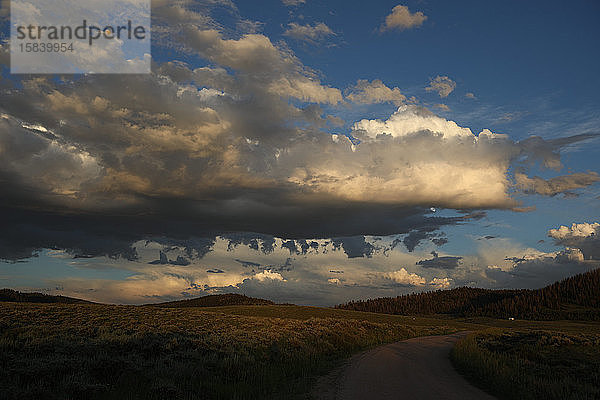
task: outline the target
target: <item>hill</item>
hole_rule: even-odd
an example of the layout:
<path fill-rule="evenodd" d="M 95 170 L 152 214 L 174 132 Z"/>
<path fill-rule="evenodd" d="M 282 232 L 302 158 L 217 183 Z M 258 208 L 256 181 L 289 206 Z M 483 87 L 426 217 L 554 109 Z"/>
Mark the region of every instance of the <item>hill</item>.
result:
<path fill-rule="evenodd" d="M 26 293 L 28 292 L 21 292 L 10 289 L 0 289 L 0 302 L 16 302 L 39 303 L 54 303 L 77 304 L 92 304 L 92 302 L 75 298 L 60 296 L 49 295 L 36 292 Z"/>
<path fill-rule="evenodd" d="M 481 316 L 499 318 L 513 318 L 548 320 L 568 319 L 575 320 L 600 320 L 600 268 L 592 271 L 571 277 L 537 290 L 493 290 L 464 287 L 448 290 L 406 295 L 393 298 L 380 298 L 361 301 L 354 301 L 336 306 L 336 308 L 361 311 L 407 315 L 420 315 L 443 314 L 462 317 L 470 317 Z"/>
<path fill-rule="evenodd" d="M 228 306 L 251 305 L 274 305 L 275 303 L 269 300 L 254 298 L 239 294 L 219 294 L 217 295 L 210 295 L 192 299 L 182 300 L 162 303 L 152 304 L 153 306 L 177 308 L 192 307 L 209 307 Z"/>

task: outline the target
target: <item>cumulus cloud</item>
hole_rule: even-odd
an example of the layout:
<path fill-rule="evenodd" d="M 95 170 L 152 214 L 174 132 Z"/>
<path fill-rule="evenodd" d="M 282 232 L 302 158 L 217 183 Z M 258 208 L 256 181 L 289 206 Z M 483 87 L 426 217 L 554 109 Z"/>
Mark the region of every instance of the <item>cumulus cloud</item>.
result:
<path fill-rule="evenodd" d="M 341 91 L 324 83 L 319 74 L 303 64 L 289 49 L 261 34 L 223 30 L 207 14 L 178 2 L 163 2 L 154 10 L 159 43 L 182 55 L 192 54 L 203 62 L 194 66 L 175 60 L 156 66 L 148 76 L 85 76 L 60 79 L 24 76 L 16 87 L 0 92 L 0 184 L 3 194 L 0 204 L 0 258 L 12 261 L 26 259 L 47 249 L 63 250 L 77 260 L 113 259 L 136 271 L 137 277 L 112 286 L 114 300 L 123 288 L 136 302 L 144 292 L 149 296 L 174 296 L 228 289 L 270 293 L 271 288 L 314 289 L 314 297 L 328 298 L 321 284 L 329 290 L 370 286 L 373 294 L 383 286 L 382 275 L 394 269 L 393 280 L 412 279 L 425 289 L 432 281 L 431 270 L 415 264 L 428 254 L 401 254 L 406 259 L 386 263 L 381 253 L 392 248 L 369 239 L 363 235 L 392 235 L 413 252 L 428 239 L 439 246 L 448 240 L 438 231 L 482 217 L 468 210 L 491 208 L 509 209 L 515 206 L 510 171 L 515 161 L 560 165 L 560 148 L 592 135 L 549 141 L 538 138 L 517 142 L 485 130 L 478 134 L 417 106 L 403 106 L 385 120 L 366 118 L 354 123 L 351 130 L 332 136 L 327 127 L 332 120 L 339 126 L 353 123 L 328 114 L 344 101 Z M 359 81 L 346 97 L 356 103 L 390 102 L 402 105 L 405 98 L 399 90 L 375 81 Z M 303 286 L 289 276 L 298 260 L 315 255 L 339 259 L 323 259 L 321 274 L 310 269 L 311 284 Z M 342 284 L 326 284 L 333 270 L 345 270 Z M 266 257 L 278 253 L 278 260 L 247 257 L 246 248 Z M 370 283 L 364 269 L 377 269 L 379 280 Z M 431 214 L 431 206 L 450 209 L 444 216 Z M 397 271 L 397 265 L 412 265 L 418 272 Z M 89 288 L 100 292 L 107 282 L 94 282 Z M 376 257 L 383 266 L 358 264 Z M 158 246 L 149 255 L 146 240 Z"/>
<path fill-rule="evenodd" d="M 399 270 L 387 273 L 386 277 L 390 279 L 396 283 L 403 285 L 418 286 L 426 284 L 426 279 L 414 273 L 409 273 L 404 267 Z"/>
<path fill-rule="evenodd" d="M 360 188 L 381 194 L 380 200 L 384 200 L 391 196 L 390 201 L 418 199 L 421 204 L 426 202 L 430 205 L 461 208 L 460 203 L 471 203 L 466 208 L 510 207 L 514 204 L 507 194 L 507 189 L 510 185 L 506 178 L 507 168 L 511 160 L 518 152 L 517 147 L 505 137 L 486 130 L 475 136 L 470 129 L 461 127 L 454 122 L 437 116 L 425 109 L 414 106 L 403 106 L 387 120 L 361 120 L 354 125 L 354 136 L 365 140 L 355 151 L 355 158 L 359 157 L 362 151 L 378 147 L 379 143 L 386 143 L 391 152 L 387 154 L 383 148 L 379 154 L 379 163 L 372 166 L 374 171 L 381 171 L 383 165 L 396 165 L 395 169 L 385 172 L 388 178 L 381 181 L 381 176 L 371 180 L 367 174 L 352 171 L 352 165 L 345 167 L 346 178 L 343 184 L 346 196 L 359 198 Z M 454 181 L 454 185 L 445 185 L 441 182 Z"/>
<path fill-rule="evenodd" d="M 282 276 L 282 275 L 277 272 L 274 272 L 270 270 L 265 270 L 261 272 L 256 274 L 251 278 L 262 282 L 267 280 L 276 281 L 285 281 L 285 280 Z"/>
<path fill-rule="evenodd" d="M 594 184 L 600 180 L 600 176 L 593 171 L 588 173 L 574 173 L 567 175 L 555 177 L 547 180 L 537 176 L 531 178 L 522 173 L 515 173 L 515 179 L 517 188 L 528 194 L 538 194 L 548 196 L 554 196 L 560 193 L 564 193 L 574 189 L 584 188 Z"/>
<path fill-rule="evenodd" d="M 572 248 L 579 249 L 585 259 L 600 260 L 600 223 L 573 223 L 571 227 L 565 226 L 561 226 L 558 228 L 549 230 L 548 236 L 554 239 L 556 244 Z"/>
<path fill-rule="evenodd" d="M 456 87 L 456 82 L 446 76 L 438 76 L 430 80 L 430 85 L 424 89 L 429 92 L 432 91 L 437 92 L 441 98 L 446 98 L 449 94 L 453 92 Z"/>
<path fill-rule="evenodd" d="M 492 281 L 488 285 L 493 287 L 504 288 L 525 288 L 536 289 L 573 275 L 591 270 L 600 267 L 600 265 L 597 261 L 585 260 L 580 250 L 567 248 L 566 250 L 550 253 L 541 253 L 519 257 L 512 257 L 508 258 L 511 264 L 510 268 L 505 268 L 494 265 L 489 266 L 485 271 L 485 276 Z"/>
<path fill-rule="evenodd" d="M 346 96 L 351 102 L 366 104 L 372 104 L 390 102 L 398 106 L 402 104 L 406 101 L 406 97 L 403 95 L 398 87 L 390 88 L 381 81 L 377 79 L 370 82 L 367 80 L 358 80 L 356 85 L 349 89 Z"/>
<path fill-rule="evenodd" d="M 434 289 L 439 290 L 449 289 L 452 284 L 452 279 L 450 278 L 437 278 L 437 277 L 432 279 L 430 283 L 428 284 L 434 288 Z"/>
<path fill-rule="evenodd" d="M 322 41 L 336 34 L 325 24 L 321 22 L 313 25 L 308 24 L 306 25 L 301 25 L 293 22 L 288 25 L 287 30 L 282 34 L 296 40 L 302 41 L 314 44 Z"/>
<path fill-rule="evenodd" d="M 477 98 L 474 93 L 470 92 L 469 92 L 465 94 L 465 97 L 469 99 L 477 99 Z"/>
<path fill-rule="evenodd" d="M 420 287 L 424 290 L 439 289 L 448 289 L 452 284 L 452 278 L 442 278 L 434 277 L 429 281 L 424 277 L 417 274 L 408 272 L 405 268 L 401 268 L 402 269 L 383 274 L 384 277 L 391 280 L 396 284 L 406 286 Z"/>
<path fill-rule="evenodd" d="M 400 31 L 418 27 L 422 25 L 427 20 L 427 16 L 420 12 L 411 13 L 407 6 L 401 5 L 397 5 L 392 9 L 392 13 L 386 16 L 384 24 L 380 27 L 380 31 L 382 32 L 395 29 Z"/>

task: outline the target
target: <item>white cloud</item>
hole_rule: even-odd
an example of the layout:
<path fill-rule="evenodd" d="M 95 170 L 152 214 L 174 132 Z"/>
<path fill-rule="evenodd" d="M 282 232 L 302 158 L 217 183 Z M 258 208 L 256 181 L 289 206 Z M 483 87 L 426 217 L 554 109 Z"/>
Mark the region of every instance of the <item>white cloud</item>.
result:
<path fill-rule="evenodd" d="M 286 6 L 296 6 L 307 3 L 306 2 L 306 0 L 282 0 L 282 3 Z"/>
<path fill-rule="evenodd" d="M 474 93 L 469 92 L 465 94 L 465 97 L 469 99 L 477 99 L 477 98 L 474 94 Z"/>
<path fill-rule="evenodd" d="M 446 76 L 438 76 L 430 80 L 430 85 L 424 89 L 427 91 L 434 91 L 438 93 L 441 98 L 447 97 L 456 88 L 456 84 L 453 80 Z"/>
<path fill-rule="evenodd" d="M 437 278 L 437 277 L 432 279 L 428 284 L 437 290 L 440 290 L 447 289 L 451 286 L 452 282 L 452 279 L 448 278 Z"/>
<path fill-rule="evenodd" d="M 310 24 L 302 25 L 293 22 L 288 25 L 288 29 L 282 34 L 294 39 L 311 43 L 315 43 L 320 42 L 336 34 L 325 24 L 321 22 L 311 26 Z"/>
<path fill-rule="evenodd" d="M 411 13 L 407 6 L 401 5 L 397 5 L 392 9 L 392 13 L 386 16 L 385 22 L 380 28 L 380 32 L 396 29 L 401 31 L 421 26 L 427 18 L 422 12 Z"/>
<path fill-rule="evenodd" d="M 583 238 L 595 236 L 600 236 L 600 223 L 574 223 L 569 227 L 565 226 L 561 226 L 558 228 L 549 230 L 548 235 L 553 238 L 558 240 L 562 240 L 578 238 Z"/>
<path fill-rule="evenodd" d="M 262 282 L 269 280 L 274 281 L 285 281 L 285 280 L 282 275 L 277 272 L 274 272 L 270 270 L 265 270 L 261 272 L 256 274 L 252 277 L 252 278 Z"/>
<path fill-rule="evenodd" d="M 379 135 L 384 134 L 390 135 L 394 137 L 404 137 L 424 132 L 429 132 L 440 135 L 445 138 L 456 137 L 474 138 L 471 129 L 458 126 L 454 121 L 450 121 L 435 115 L 424 108 L 411 105 L 406 105 L 400 107 L 387 121 L 364 119 L 354 124 L 354 131 L 363 131 L 369 138 L 375 138 Z"/>
<path fill-rule="evenodd" d="M 555 240 L 556 244 L 570 248 L 579 249 L 586 260 L 600 260 L 600 223 L 574 223 L 570 226 L 572 227 L 562 226 L 556 229 L 550 229 L 547 235 Z"/>
<path fill-rule="evenodd" d="M 296 147 L 279 160 L 287 161 L 287 165 L 299 165 L 290 172 L 288 181 L 315 193 L 326 194 L 350 201 L 368 201 L 373 198 L 371 193 L 378 193 L 377 201 L 381 203 L 392 203 L 397 205 L 424 204 L 436 206 L 477 208 L 496 207 L 514 207 L 514 201 L 507 195 L 510 184 L 507 175 L 511 159 L 518 151 L 511 142 L 501 135 L 496 135 L 486 130 L 476 136 L 468 129 L 437 116 L 425 109 L 414 106 L 403 106 L 386 121 L 376 120 L 361 120 L 353 126 L 353 135 L 361 140 L 361 144 L 355 146 L 346 140 L 331 141 L 314 152 L 305 147 L 298 155 Z M 301 167 L 296 159 L 301 153 L 304 162 Z M 330 155 L 325 159 L 318 157 L 324 150 Z"/>
<path fill-rule="evenodd" d="M 406 99 L 398 87 L 390 88 L 381 81 L 377 79 L 370 82 L 367 80 L 358 80 L 356 85 L 350 88 L 346 97 L 351 101 L 357 103 L 370 104 L 390 102 L 398 106 L 404 103 Z"/>
<path fill-rule="evenodd" d="M 405 285 L 418 286 L 424 285 L 426 283 L 426 279 L 414 273 L 409 273 L 404 267 L 399 270 L 395 271 L 385 274 L 386 277 L 399 284 Z"/>

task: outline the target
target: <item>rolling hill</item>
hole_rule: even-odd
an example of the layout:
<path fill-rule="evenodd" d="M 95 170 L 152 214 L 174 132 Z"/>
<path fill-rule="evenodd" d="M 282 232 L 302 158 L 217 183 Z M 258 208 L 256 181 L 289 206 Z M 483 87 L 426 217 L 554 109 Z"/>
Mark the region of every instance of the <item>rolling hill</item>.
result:
<path fill-rule="evenodd" d="M 511 318 L 550 320 L 566 319 L 573 320 L 600 320 L 600 268 L 592 271 L 571 277 L 537 290 L 494 290 L 463 287 L 447 290 L 406 295 L 393 298 L 383 298 L 355 301 L 335 306 L 340 309 L 406 315 L 421 315 L 444 314 L 461 317 L 470 317 L 481 316 L 499 318 Z"/>
<path fill-rule="evenodd" d="M 219 294 L 217 295 L 210 295 L 197 298 L 154 304 L 151 305 L 153 306 L 177 308 L 194 307 L 209 307 L 228 306 L 251 305 L 271 305 L 276 304 L 269 300 L 254 298 L 238 294 Z"/>
<path fill-rule="evenodd" d="M 92 304 L 92 302 L 75 298 L 60 296 L 49 295 L 36 292 L 29 293 L 16 291 L 11 289 L 0 289 L 0 302 L 16 302 L 39 303 L 55 303 L 78 304 Z"/>

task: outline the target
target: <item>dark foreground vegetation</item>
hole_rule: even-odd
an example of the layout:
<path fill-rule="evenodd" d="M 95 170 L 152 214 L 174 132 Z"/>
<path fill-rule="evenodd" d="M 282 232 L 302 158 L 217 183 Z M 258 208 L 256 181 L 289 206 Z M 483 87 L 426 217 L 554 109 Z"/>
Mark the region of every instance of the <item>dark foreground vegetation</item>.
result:
<path fill-rule="evenodd" d="M 382 298 L 350 302 L 336 307 L 342 309 L 404 315 L 446 314 L 456 317 L 473 317 L 482 316 L 496 318 L 512 318 L 543 320 L 600 320 L 600 268 L 555 283 L 544 288 L 535 290 L 492 290 L 463 287 L 455 289 L 407 295 L 393 298 Z"/>
<path fill-rule="evenodd" d="M 600 335 L 584 331 L 566 333 L 558 331 L 519 330 L 503 331 L 494 329 L 471 335 L 456 344 L 451 355 L 452 360 L 457 369 L 478 385 L 503 399 L 585 400 L 600 399 Z"/>
<path fill-rule="evenodd" d="M 223 295 L 145 306 L 122 306 L 94 304 L 63 297 L 1 290 L 0 305 L 0 399 L 306 399 L 315 377 L 326 373 L 344 358 L 358 351 L 382 344 L 414 337 L 468 330 L 476 332 L 457 344 L 452 354 L 453 363 L 472 381 L 503 399 L 600 399 L 600 269 L 561 281 L 540 290 L 514 290 L 494 291 L 468 288 L 350 303 L 335 309 L 281 305 L 240 295 Z"/>
<path fill-rule="evenodd" d="M 165 308 L 153 306 L 127 306 L 68 304 L 0 303 L 0 399 L 294 399 L 309 391 L 312 377 L 325 373 L 340 360 L 357 351 L 381 344 L 417 336 L 449 333 L 463 328 L 453 321 L 417 320 L 402 317 L 290 306 L 246 306 L 211 308 Z M 270 316 L 253 316 L 264 311 Z"/>

